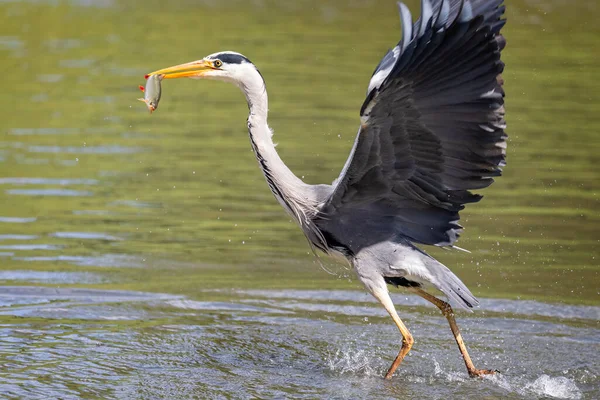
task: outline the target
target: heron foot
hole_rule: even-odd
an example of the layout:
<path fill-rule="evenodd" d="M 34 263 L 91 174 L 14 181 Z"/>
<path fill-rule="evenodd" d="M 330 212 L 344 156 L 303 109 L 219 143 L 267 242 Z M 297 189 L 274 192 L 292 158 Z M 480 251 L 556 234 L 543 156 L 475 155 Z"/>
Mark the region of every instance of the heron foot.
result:
<path fill-rule="evenodd" d="M 482 377 L 485 375 L 493 375 L 500 372 L 501 371 L 496 370 L 482 369 L 473 369 L 468 371 L 470 377 Z"/>

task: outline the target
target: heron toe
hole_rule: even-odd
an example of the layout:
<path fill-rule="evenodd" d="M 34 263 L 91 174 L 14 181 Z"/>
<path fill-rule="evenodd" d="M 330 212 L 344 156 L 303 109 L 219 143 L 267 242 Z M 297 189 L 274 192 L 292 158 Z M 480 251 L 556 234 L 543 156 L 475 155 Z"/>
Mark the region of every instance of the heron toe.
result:
<path fill-rule="evenodd" d="M 470 376 L 473 377 L 482 377 L 485 375 L 493 375 L 500 372 L 501 371 L 496 370 L 484 369 L 476 369 L 468 371 Z"/>

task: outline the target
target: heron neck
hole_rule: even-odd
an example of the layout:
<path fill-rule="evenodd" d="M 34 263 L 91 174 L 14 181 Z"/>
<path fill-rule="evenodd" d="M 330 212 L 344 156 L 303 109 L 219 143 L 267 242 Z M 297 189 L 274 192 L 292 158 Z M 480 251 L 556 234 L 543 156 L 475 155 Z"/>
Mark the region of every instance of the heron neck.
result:
<path fill-rule="evenodd" d="M 248 127 L 251 144 L 261 169 L 272 192 L 283 207 L 294 217 L 298 217 L 299 202 L 306 201 L 307 185 L 300 179 L 285 165 L 276 150 L 272 138 L 273 134 L 267 123 L 268 109 L 268 96 L 262 78 L 260 78 L 260 84 L 248 85 L 242 88 L 246 96 L 249 108 Z"/>

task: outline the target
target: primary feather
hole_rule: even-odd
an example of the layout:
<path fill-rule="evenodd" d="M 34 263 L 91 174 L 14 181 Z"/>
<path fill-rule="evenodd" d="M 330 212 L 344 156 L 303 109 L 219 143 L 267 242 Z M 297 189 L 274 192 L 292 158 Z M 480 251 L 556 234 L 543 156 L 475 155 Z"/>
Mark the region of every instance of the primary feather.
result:
<path fill-rule="evenodd" d="M 481 197 L 468 191 L 489 186 L 505 164 L 506 141 L 501 73 L 504 68 L 499 56 L 505 42 L 498 30 L 503 25 L 501 0 L 469 1 L 439 1 L 431 3 L 423 0 L 423 18 L 411 26 L 409 9 L 400 4 L 403 27 L 403 37 L 396 47 L 388 52 L 376 69 L 369 85 L 369 92 L 361 110 L 361 126 L 348 162 L 337 181 L 331 196 L 321 209 L 322 215 L 335 216 L 357 208 L 368 209 L 371 215 L 385 217 L 394 221 L 388 233 L 398 233 L 414 242 L 433 245 L 452 245 L 459 235 L 458 214 L 465 204 L 478 201 Z"/>

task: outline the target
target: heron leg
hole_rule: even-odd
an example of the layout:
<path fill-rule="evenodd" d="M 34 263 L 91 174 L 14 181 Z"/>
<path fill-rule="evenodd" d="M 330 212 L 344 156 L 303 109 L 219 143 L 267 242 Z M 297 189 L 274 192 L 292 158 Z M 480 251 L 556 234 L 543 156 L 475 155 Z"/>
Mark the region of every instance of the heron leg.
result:
<path fill-rule="evenodd" d="M 410 288 L 417 294 L 432 303 L 439 308 L 448 321 L 451 330 L 454 336 L 470 376 L 474 377 L 489 374 L 493 374 L 498 371 L 492 370 L 486 370 L 476 369 L 469 355 L 465 344 L 463 340 L 456 322 L 453 309 L 448 303 L 430 294 L 419 288 Z"/>
<path fill-rule="evenodd" d="M 412 335 L 399 317 L 396 311 L 392 301 L 386 288 L 377 290 L 373 290 L 372 293 L 383 306 L 389 314 L 400 331 L 403 338 L 401 348 L 399 352 L 391 366 L 388 370 L 385 376 L 385 379 L 391 379 L 394 373 L 412 347 L 414 342 Z"/>

